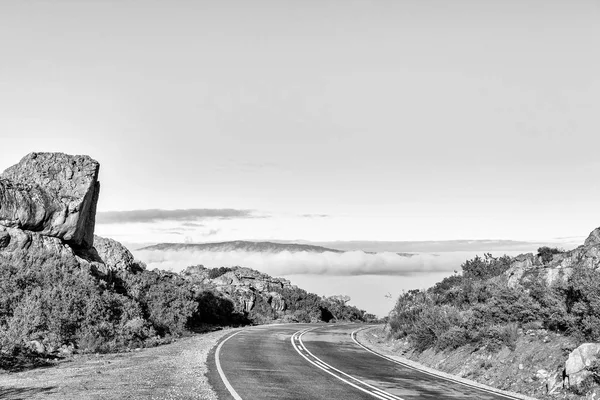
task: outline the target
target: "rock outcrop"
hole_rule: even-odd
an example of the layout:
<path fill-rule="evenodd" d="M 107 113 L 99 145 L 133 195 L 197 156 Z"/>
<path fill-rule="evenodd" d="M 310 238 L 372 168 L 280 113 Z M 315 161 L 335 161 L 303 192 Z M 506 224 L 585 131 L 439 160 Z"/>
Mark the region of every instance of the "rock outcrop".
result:
<path fill-rule="evenodd" d="M 138 266 L 139 264 L 128 249 L 120 243 L 112 239 L 94 235 L 94 248 L 108 271 L 126 271 L 130 272 Z"/>
<path fill-rule="evenodd" d="M 285 288 L 292 289 L 298 288 L 292 284 L 288 280 L 281 278 L 275 278 L 246 267 L 235 267 L 219 276 L 212 278 L 208 275 L 210 270 L 200 265 L 189 267 L 181 273 L 187 279 L 195 283 L 213 288 L 227 297 L 235 304 L 238 311 L 247 313 L 253 310 L 259 299 L 267 303 L 276 314 L 282 313 L 288 308 L 284 298 L 279 292 Z"/>
<path fill-rule="evenodd" d="M 510 267 L 505 273 L 508 279 L 508 286 L 513 287 L 525 284 L 530 281 L 536 279 L 541 278 L 549 285 L 555 282 L 566 281 L 571 276 L 573 269 L 577 266 L 592 269 L 596 269 L 600 267 L 600 228 L 593 230 L 583 244 L 575 249 L 553 255 L 552 260 L 546 263 L 539 257 L 531 253 L 520 255 L 514 258 Z"/>
<path fill-rule="evenodd" d="M 99 163 L 87 156 L 73 156 L 60 153 L 31 153 L 23 158 L 19 163 L 0 174 L 0 225 L 38 233 L 44 236 L 57 238 L 73 247 L 87 249 L 93 247 L 93 235 L 95 223 L 95 215 L 99 192 L 98 174 L 99 170 Z"/>
<path fill-rule="evenodd" d="M 20 163 L 8 169 L 0 175 L 0 261 L 18 264 L 36 257 L 58 256 L 81 267 L 86 267 L 103 274 L 144 268 L 143 264 L 136 262 L 129 250 L 115 240 L 94 236 L 96 206 L 99 193 L 99 184 L 98 180 L 99 166 L 98 162 L 87 156 L 73 156 L 60 153 L 31 153 L 22 159 Z"/>

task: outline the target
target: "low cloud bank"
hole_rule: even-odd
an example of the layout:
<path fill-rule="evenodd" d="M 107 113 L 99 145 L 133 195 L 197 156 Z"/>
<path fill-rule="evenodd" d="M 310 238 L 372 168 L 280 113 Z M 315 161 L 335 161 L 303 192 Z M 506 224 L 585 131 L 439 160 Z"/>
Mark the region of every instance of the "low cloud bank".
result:
<path fill-rule="evenodd" d="M 434 254 L 417 254 L 410 257 L 403 256 L 388 252 L 370 254 L 359 251 L 352 251 L 341 253 L 326 252 L 322 253 L 302 252 L 255 252 L 239 251 L 217 252 L 184 250 L 180 251 L 169 250 L 165 251 L 139 250 L 133 252 L 136 257 L 147 264 L 149 269 L 157 268 L 170 271 L 179 272 L 191 265 L 201 264 L 207 267 L 233 266 L 237 265 L 252 268 L 275 276 L 290 275 L 322 275 L 345 276 L 370 275 L 388 275 L 403 276 L 426 272 L 451 272 L 455 270 L 460 270 L 460 265 L 467 259 L 475 256 L 474 252 L 457 252 Z"/>
<path fill-rule="evenodd" d="M 148 223 L 162 221 L 184 221 L 189 224 L 191 220 L 216 219 L 251 218 L 259 218 L 253 210 L 235 209 L 178 209 L 174 210 L 152 209 L 146 210 L 114 211 L 102 212 L 98 212 L 96 216 L 96 223 L 101 224 L 136 223 Z"/>

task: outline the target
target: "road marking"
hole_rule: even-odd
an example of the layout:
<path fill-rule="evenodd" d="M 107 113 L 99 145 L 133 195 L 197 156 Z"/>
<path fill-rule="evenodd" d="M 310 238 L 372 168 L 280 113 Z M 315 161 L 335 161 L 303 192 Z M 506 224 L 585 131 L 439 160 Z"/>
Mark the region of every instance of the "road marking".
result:
<path fill-rule="evenodd" d="M 302 341 L 302 336 L 309 331 L 319 328 L 318 326 L 314 328 L 308 328 L 297 332 L 292 335 L 291 340 L 292 345 L 297 352 L 310 363 L 327 373 L 349 385 L 358 389 L 368 394 L 381 400 L 405 400 L 401 398 L 383 391 L 359 379 L 345 373 L 328 364 L 311 353 L 306 347 Z M 355 381 L 355 384 L 339 375 L 341 374 Z M 297 346 L 296 342 L 297 340 L 299 344 Z M 305 351 L 308 354 L 304 354 Z M 334 370 L 337 374 L 333 372 Z"/>
<path fill-rule="evenodd" d="M 373 391 L 391 400 L 395 398 L 392 397 L 386 392 L 376 389 L 373 390 Z"/>
<path fill-rule="evenodd" d="M 407 368 L 419 371 L 423 373 L 437 378 L 456 383 L 472 388 L 483 391 L 493 394 L 502 396 L 510 399 L 517 400 L 521 400 L 521 398 L 509 395 L 501 392 L 479 387 L 468 383 L 459 381 L 454 379 L 423 370 L 418 368 L 394 359 L 372 350 L 358 342 L 356 338 L 356 333 L 370 327 L 363 327 L 352 332 L 351 337 L 356 344 L 365 350 L 373 354 L 392 362 Z"/>
<path fill-rule="evenodd" d="M 217 368 L 219 374 L 223 382 L 230 393 L 235 400 L 243 400 L 231 385 L 225 375 L 220 362 L 219 358 L 221 349 L 224 343 L 233 337 L 243 332 L 244 331 L 239 331 L 228 337 L 219 344 L 216 351 L 215 356 L 215 361 Z"/>

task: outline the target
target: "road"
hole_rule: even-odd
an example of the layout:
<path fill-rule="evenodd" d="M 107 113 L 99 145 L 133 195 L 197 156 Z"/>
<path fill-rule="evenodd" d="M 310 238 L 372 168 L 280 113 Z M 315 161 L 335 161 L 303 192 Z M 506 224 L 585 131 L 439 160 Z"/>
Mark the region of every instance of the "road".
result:
<path fill-rule="evenodd" d="M 337 325 L 288 324 L 255 327 L 239 331 L 225 338 L 209 357 L 209 380 L 221 400 L 260 400 L 267 399 L 290 400 L 308 399 L 339 400 L 371 400 L 454 399 L 503 400 L 517 398 L 472 387 L 422 372 L 372 353 L 355 342 L 351 334 L 363 326 L 355 324 Z"/>

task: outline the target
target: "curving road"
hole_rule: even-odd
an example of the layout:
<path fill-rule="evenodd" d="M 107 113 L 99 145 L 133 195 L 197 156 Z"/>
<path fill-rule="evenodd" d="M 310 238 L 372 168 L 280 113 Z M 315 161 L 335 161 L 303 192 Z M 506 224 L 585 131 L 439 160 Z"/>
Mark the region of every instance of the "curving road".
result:
<path fill-rule="evenodd" d="M 472 387 L 423 372 L 376 354 L 356 343 L 351 333 L 365 326 L 356 324 L 334 325 L 289 324 L 254 327 L 237 332 L 224 338 L 209 356 L 209 380 L 217 392 L 219 399 L 248 400 L 276 399 L 283 400 L 313 399 L 340 400 L 374 400 L 451 399 L 504 400 L 518 398 Z"/>

